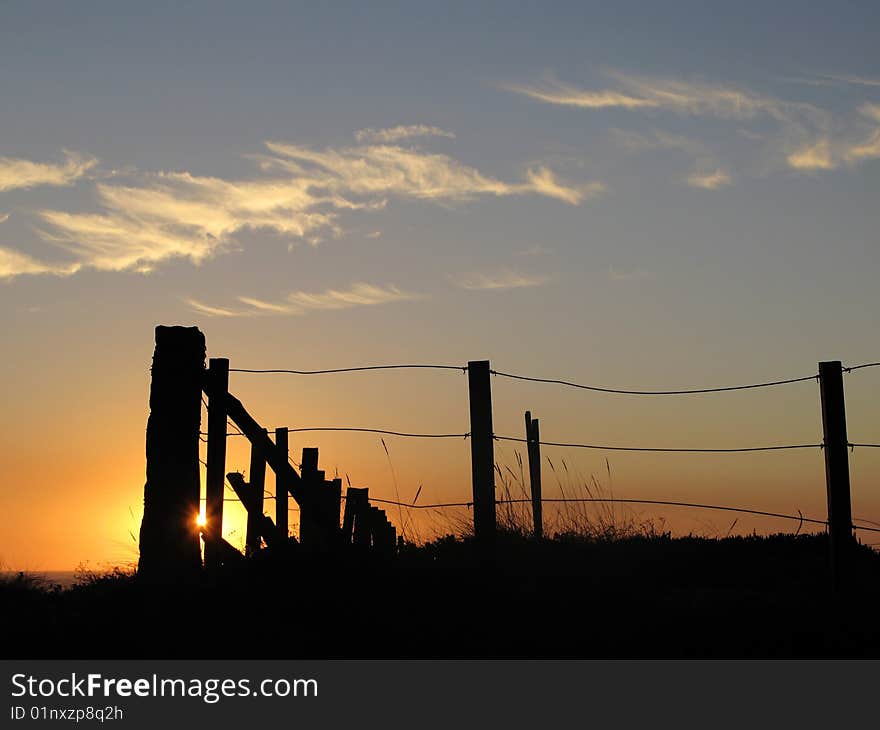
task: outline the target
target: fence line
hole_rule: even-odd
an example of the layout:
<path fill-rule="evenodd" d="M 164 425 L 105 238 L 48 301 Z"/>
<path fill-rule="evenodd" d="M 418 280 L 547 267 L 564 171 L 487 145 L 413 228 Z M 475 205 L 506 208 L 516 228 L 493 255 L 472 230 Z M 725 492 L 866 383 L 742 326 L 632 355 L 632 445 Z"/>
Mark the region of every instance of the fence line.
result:
<path fill-rule="evenodd" d="M 610 446 L 580 443 L 571 443 L 555 442 L 540 440 L 540 446 L 547 446 L 612 451 L 673 453 L 732 453 L 770 451 L 814 448 L 821 449 L 823 444 L 804 444 L 727 448 L 678 448 Z M 524 443 L 529 443 L 528 439 L 522 438 L 496 435 L 494 440 Z"/>
<path fill-rule="evenodd" d="M 398 436 L 408 438 L 434 438 L 438 439 L 449 438 L 466 439 L 471 435 L 468 433 L 413 433 L 382 429 L 372 428 L 350 427 L 316 427 L 298 428 L 288 427 L 288 433 L 305 432 L 356 432 L 381 434 Z M 237 432 L 227 432 L 225 436 L 230 437 L 245 436 L 239 431 Z M 200 436 L 205 435 L 205 432 L 200 432 Z"/>
<path fill-rule="evenodd" d="M 610 451 L 660 453 L 737 453 L 813 449 L 824 449 L 824 444 L 820 443 L 773 445 L 746 447 L 716 448 L 676 447 L 644 447 L 603 445 L 584 443 L 547 441 L 541 440 L 540 445 L 545 446 Z M 409 438 L 432 439 L 468 439 L 471 433 L 424 433 L 404 432 L 386 429 L 359 427 L 310 427 L 298 428 L 288 427 L 288 433 L 317 432 L 340 432 L 371 433 Z M 495 440 L 520 443 L 529 443 L 525 438 L 492 434 Z M 880 443 L 847 443 L 848 448 L 880 448 Z M 225 433 L 227 437 L 242 437 L 246 436 L 239 430 Z M 200 440 L 205 441 L 206 432 L 199 431 Z"/>
<path fill-rule="evenodd" d="M 853 443 L 846 438 L 841 375 L 868 368 L 880 367 L 880 361 L 844 367 L 838 362 L 820 362 L 818 373 L 807 376 L 729 386 L 662 390 L 644 390 L 603 387 L 559 379 L 535 377 L 490 369 L 489 361 L 473 361 L 464 366 L 440 364 L 391 364 L 312 370 L 228 368 L 228 360 L 219 359 L 226 373 L 315 375 L 405 369 L 455 370 L 468 375 L 471 415 L 471 433 L 435 433 L 407 432 L 381 428 L 346 426 L 301 427 L 281 428 L 284 433 L 329 432 L 369 433 L 408 438 L 437 439 L 471 439 L 472 465 L 474 472 L 474 501 L 427 504 L 410 504 L 394 500 L 373 498 L 372 502 L 408 509 L 473 508 L 475 513 L 475 534 L 494 532 L 494 515 L 496 506 L 530 503 L 535 511 L 543 504 L 586 503 L 611 503 L 649 505 L 716 510 L 783 519 L 825 526 L 833 538 L 857 530 L 880 533 L 880 528 L 858 524 L 849 514 L 849 482 L 846 448 L 880 448 L 880 443 Z M 494 463 L 491 445 L 495 440 L 529 445 L 623 452 L 722 454 L 812 449 L 825 449 L 826 468 L 834 472 L 828 479 L 829 506 L 833 495 L 847 498 L 835 510 L 833 523 L 830 505 L 828 521 L 805 517 L 799 510 L 797 515 L 721 505 L 663 500 L 592 497 L 543 498 L 538 491 L 529 498 L 500 500 L 494 495 L 493 480 L 489 480 L 488 492 L 479 493 L 476 463 Z M 491 421 L 490 375 L 515 380 L 553 385 L 608 394 L 658 396 L 709 394 L 769 388 L 817 380 L 821 390 L 824 438 L 821 443 L 782 444 L 727 448 L 622 446 L 569 442 L 543 441 L 536 436 L 524 438 L 494 434 Z M 492 524 L 479 529 L 477 518 L 486 512 L 487 502 L 491 505 Z M 234 423 L 217 436 L 246 436 Z M 276 511 L 279 528 L 284 532 L 287 510 L 276 501 L 282 512 Z M 278 499 L 267 493 L 263 499 Z M 337 506 L 345 496 L 337 495 Z M 289 453 L 286 460 L 296 465 Z M 485 412 L 488 418 L 476 418 Z M 208 434 L 199 431 L 199 439 Z"/>
<path fill-rule="evenodd" d="M 705 388 L 658 390 L 646 390 L 611 388 L 584 384 L 566 380 L 522 375 L 495 370 L 491 370 L 491 375 L 524 381 L 559 385 L 572 388 L 612 394 L 657 396 L 662 395 L 680 395 L 703 394 L 727 392 L 772 387 L 814 380 L 818 380 L 820 374 L 740 385 Z M 313 370 L 306 370 L 275 368 L 260 369 L 250 368 L 230 368 L 229 372 L 249 374 L 275 374 L 318 375 L 387 370 L 415 369 L 451 370 L 465 373 L 469 370 L 467 365 L 429 364 L 417 364 L 406 364 L 373 365 Z M 842 368 L 844 373 L 880 366 L 880 362 L 870 362 Z"/>
<path fill-rule="evenodd" d="M 818 380 L 818 374 L 795 378 L 743 385 L 708 388 L 672 390 L 640 390 L 616 389 L 582 384 L 563 380 L 526 376 L 491 370 L 492 375 L 523 381 L 560 385 L 573 388 L 605 393 L 629 395 L 643 395 L 650 396 L 703 394 L 763 388 L 814 380 Z"/>
<path fill-rule="evenodd" d="M 393 364 L 391 365 L 376 365 L 316 370 L 272 369 L 256 369 L 230 368 L 229 372 L 256 374 L 280 374 L 315 375 L 384 370 L 409 369 L 426 369 L 467 371 L 467 366 L 459 366 L 439 364 Z"/>
<path fill-rule="evenodd" d="M 847 367 L 843 367 L 842 369 L 844 373 L 849 373 L 853 371 L 868 368 L 876 367 L 880 366 L 880 362 L 871 362 L 853 366 Z"/>
<path fill-rule="evenodd" d="M 639 504 L 661 506 L 671 506 L 726 511 L 799 521 L 805 523 L 828 525 L 828 521 L 796 515 L 719 505 L 661 500 L 632 499 L 622 498 L 541 498 L 542 504 L 563 503 L 610 503 Z M 414 504 L 379 498 L 371 496 L 369 501 L 409 509 L 438 509 L 463 507 L 472 508 L 473 502 L 458 502 L 423 504 Z M 519 498 L 517 499 L 496 499 L 496 505 L 532 503 L 532 499 Z M 880 533 L 880 528 L 854 524 L 851 526 L 856 530 Z M 225 502 L 239 502 L 239 497 L 224 497 Z M 276 496 L 268 492 L 263 500 L 274 500 Z M 300 512 L 299 507 L 289 507 L 288 511 Z M 345 500 L 347 495 L 341 495 L 340 499 Z M 206 498 L 202 497 L 199 502 L 205 502 Z M 871 522 L 862 518 L 860 521 Z"/>
<path fill-rule="evenodd" d="M 819 524 L 827 526 L 827 521 L 803 516 L 757 510 L 753 509 L 709 504 L 673 501 L 618 498 L 542 498 L 541 503 L 618 503 L 684 507 L 727 511 L 794 520 L 806 523 Z M 402 502 L 371 497 L 369 501 L 414 509 L 433 509 L 459 507 L 472 507 L 474 502 L 461 502 L 415 505 Z M 497 499 L 495 503 L 499 505 L 510 504 L 532 504 L 532 498 L 518 498 L 516 499 Z M 865 531 L 880 532 L 880 527 L 876 528 L 853 524 L 853 528 Z"/>

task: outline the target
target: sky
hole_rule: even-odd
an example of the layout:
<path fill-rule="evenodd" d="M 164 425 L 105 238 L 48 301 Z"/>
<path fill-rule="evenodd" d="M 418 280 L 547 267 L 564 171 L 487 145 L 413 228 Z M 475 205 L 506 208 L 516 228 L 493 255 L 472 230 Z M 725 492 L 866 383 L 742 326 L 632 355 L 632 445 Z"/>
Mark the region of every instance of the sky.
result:
<path fill-rule="evenodd" d="M 809 376 L 823 359 L 856 364 L 880 359 L 877 225 L 880 182 L 880 9 L 875 3 L 324 3 L 4 2 L 0 47 L 0 321 L 4 333 L 0 563 L 5 569 L 56 570 L 131 563 L 142 511 L 150 361 L 156 324 L 196 325 L 206 334 L 209 357 L 228 357 L 233 368 L 317 369 L 408 362 L 460 365 L 485 358 L 499 371 L 626 389 L 700 388 Z M 672 398 L 605 395 L 495 377 L 492 390 L 496 434 L 522 437 L 524 410 L 539 418 L 544 440 L 633 446 L 710 448 L 821 442 L 821 421 L 815 381 L 764 390 Z M 825 518 L 824 466 L 819 449 L 730 455 L 632 454 L 544 447 L 545 496 L 576 492 L 592 479 L 616 497 L 705 502 Z M 394 371 L 309 377 L 232 374 L 230 388 L 265 427 L 347 426 L 464 434 L 469 428 L 466 377 L 454 371 Z M 291 434 L 291 450 L 319 446 L 322 467 L 379 497 L 426 503 L 470 498 L 469 446 L 465 440 L 419 441 L 370 434 Z M 619 508 L 618 520 L 648 521 L 679 534 L 741 534 L 796 528 L 781 520 L 681 509 Z M 845 379 L 850 440 L 880 443 L 878 369 L 864 369 Z M 880 522 L 880 453 L 858 448 L 851 455 L 853 514 Z M 413 538 L 445 530 L 456 518 L 427 512 L 408 526 Z M 224 533 L 234 545 L 244 541 L 241 510 L 228 502 Z M 228 468 L 247 471 L 248 449 L 231 439 Z M 515 444 L 497 444 L 498 464 L 518 473 Z"/>

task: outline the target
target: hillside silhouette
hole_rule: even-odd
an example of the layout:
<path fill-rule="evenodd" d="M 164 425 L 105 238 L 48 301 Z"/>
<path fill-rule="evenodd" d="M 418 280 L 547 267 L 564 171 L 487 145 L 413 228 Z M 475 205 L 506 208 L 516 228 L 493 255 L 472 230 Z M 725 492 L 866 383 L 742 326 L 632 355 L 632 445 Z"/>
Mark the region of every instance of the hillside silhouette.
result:
<path fill-rule="evenodd" d="M 849 590 L 833 595 L 828 589 L 828 541 L 825 535 L 711 538 L 650 536 L 603 540 L 567 535 L 541 541 L 502 533 L 493 555 L 488 555 L 471 540 L 448 537 L 418 547 L 405 545 L 393 561 L 370 553 L 319 556 L 264 550 L 260 558 L 233 564 L 188 583 L 157 585 L 123 572 L 89 576 L 70 590 L 58 590 L 26 580 L 8 580 L 1 586 L 8 657 L 276 658 L 701 657 L 880 657 L 880 637 L 875 612 L 880 593 L 880 556 L 863 546 L 854 555 L 855 572 Z"/>

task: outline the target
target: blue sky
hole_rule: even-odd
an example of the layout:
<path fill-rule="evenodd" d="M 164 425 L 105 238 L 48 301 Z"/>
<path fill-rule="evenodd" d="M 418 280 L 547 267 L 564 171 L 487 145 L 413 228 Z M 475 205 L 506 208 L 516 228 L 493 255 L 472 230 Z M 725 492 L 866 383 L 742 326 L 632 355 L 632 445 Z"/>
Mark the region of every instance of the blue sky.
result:
<path fill-rule="evenodd" d="M 877 356 L 877 192 L 880 188 L 880 9 L 872 3 L 441 3 L 366 4 L 5 2 L 0 39 L 0 312 L 8 348 L 0 374 L 11 387 L 0 447 L 13 454 L 20 479 L 39 483 L 29 430 L 49 421 L 76 427 L 86 406 L 122 455 L 112 476 L 117 510 L 138 509 L 145 394 L 152 328 L 157 323 L 199 324 L 207 333 L 210 350 L 246 366 L 322 367 L 406 359 L 454 362 L 489 357 L 501 368 L 625 387 L 712 385 L 810 373 L 819 359 L 870 360 Z M 500 422 L 519 428 L 522 408 L 543 406 L 559 437 L 657 438 L 706 437 L 786 441 L 787 434 L 815 438 L 817 406 L 812 392 L 765 419 L 752 401 L 702 413 L 709 425 L 695 430 L 672 412 L 640 412 L 604 401 L 578 406 L 548 393 L 524 404 L 514 396 L 498 404 Z M 321 393 L 344 417 L 418 424 L 408 403 L 345 389 Z M 90 495 L 89 474 L 107 474 L 108 465 L 83 459 L 89 438 L 77 435 L 56 454 Z M 852 417 L 865 434 L 880 403 L 866 381 L 853 391 Z M 334 441 L 339 458 L 379 480 L 366 446 Z M 423 412 L 460 420 L 454 398 L 428 389 Z M 459 471 L 431 471 L 438 495 L 451 492 Z M 647 489 L 651 462 L 631 471 L 631 490 Z M 257 388 L 254 407 L 276 414 L 272 392 Z M 27 504 L 6 493 L 7 506 L 35 516 Z M 695 493 L 705 471 L 681 482 Z M 879 465 L 862 461 L 872 480 Z M 115 403 L 100 402 L 109 387 Z"/>

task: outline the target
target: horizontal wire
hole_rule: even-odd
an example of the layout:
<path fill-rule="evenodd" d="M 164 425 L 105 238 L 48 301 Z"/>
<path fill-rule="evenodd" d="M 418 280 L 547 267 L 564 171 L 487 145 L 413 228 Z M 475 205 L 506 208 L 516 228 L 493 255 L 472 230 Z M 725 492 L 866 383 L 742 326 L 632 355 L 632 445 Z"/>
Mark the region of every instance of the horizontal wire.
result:
<path fill-rule="evenodd" d="M 465 439 L 469 437 L 470 433 L 409 433 L 383 429 L 352 427 L 309 427 L 307 428 L 287 428 L 288 433 L 309 432 L 350 432 L 373 433 L 391 435 L 412 438 L 452 438 Z M 245 434 L 238 432 L 227 432 L 225 436 L 245 436 Z M 200 435 L 207 435 L 206 432 L 200 432 Z"/>
<path fill-rule="evenodd" d="M 269 369 L 254 369 L 230 368 L 228 372 L 233 372 L 257 374 L 281 374 L 314 375 L 381 370 L 408 369 L 429 369 L 467 371 L 467 366 L 442 365 L 438 364 L 395 364 L 393 365 L 377 365 L 330 369 L 318 370 Z"/>
<path fill-rule="evenodd" d="M 639 504 L 661 506 L 674 506 L 690 508 L 709 509 L 794 520 L 805 523 L 828 525 L 827 521 L 808 517 L 744 508 L 698 503 L 658 500 L 615 498 L 542 498 L 540 503 L 612 503 Z M 398 501 L 370 497 L 369 502 L 415 509 L 434 509 L 458 507 L 472 507 L 474 502 L 456 502 L 415 505 Z M 496 500 L 495 505 L 514 504 L 532 504 L 530 497 L 520 499 Z M 871 532 L 880 532 L 880 528 L 853 524 L 852 529 Z M 240 501 L 236 498 L 224 498 L 224 501 Z M 295 507 L 289 507 L 287 511 L 300 511 Z M 264 497 L 264 499 L 274 499 L 274 497 Z M 345 499 L 346 495 L 341 495 L 341 499 Z M 205 501 L 204 497 L 199 501 Z"/>
<path fill-rule="evenodd" d="M 773 445 L 749 447 L 715 448 L 665 447 L 638 447 L 603 445 L 597 444 L 547 441 L 540 440 L 539 445 L 554 447 L 626 452 L 683 453 L 736 453 L 825 448 L 823 443 Z M 425 433 L 403 432 L 385 429 L 353 427 L 311 427 L 299 428 L 287 427 L 288 433 L 318 432 L 345 432 L 381 434 L 409 438 L 442 439 L 470 439 L 471 433 Z M 530 443 L 526 438 L 497 435 L 493 435 L 494 440 L 521 443 Z M 880 448 L 880 444 L 872 443 L 847 443 L 848 448 Z M 225 433 L 226 437 L 247 437 L 239 430 Z M 208 433 L 200 430 L 199 437 L 204 442 Z M 295 464 L 290 456 L 291 463 Z"/>
<path fill-rule="evenodd" d="M 794 520 L 807 523 L 827 525 L 828 521 L 813 518 L 759 510 L 718 505 L 661 500 L 628 499 L 622 498 L 542 498 L 541 503 L 582 503 L 587 502 L 620 503 L 672 506 L 719 510 Z M 472 507 L 474 502 L 440 503 L 436 504 L 416 505 L 390 500 L 375 499 L 371 497 L 369 501 L 414 509 L 426 509 L 450 507 Z M 496 500 L 496 505 L 519 503 L 533 503 L 529 497 L 521 499 Z M 880 528 L 874 528 L 852 524 L 853 529 L 875 532 L 880 532 Z"/>
<path fill-rule="evenodd" d="M 570 443 L 542 441 L 538 443 L 543 446 L 590 449 L 595 450 L 641 452 L 686 453 L 734 453 L 814 448 L 822 448 L 822 444 L 808 444 L 778 445 L 751 447 L 727 448 L 676 448 L 642 447 L 611 446 L 580 443 Z M 495 435 L 494 440 L 524 443 L 529 443 L 528 439 Z"/>
<path fill-rule="evenodd" d="M 632 395 L 675 395 L 700 394 L 744 390 L 776 386 L 808 381 L 817 379 L 819 375 L 814 375 L 782 380 L 743 385 L 709 388 L 655 391 L 641 390 L 616 389 L 580 384 L 563 380 L 525 376 L 498 371 L 490 370 L 493 375 L 524 381 L 551 384 L 604 393 Z"/>
<path fill-rule="evenodd" d="M 880 366 L 880 362 L 872 362 L 848 367 L 843 367 L 842 369 L 844 373 L 848 373 L 857 370 L 874 367 Z"/>

